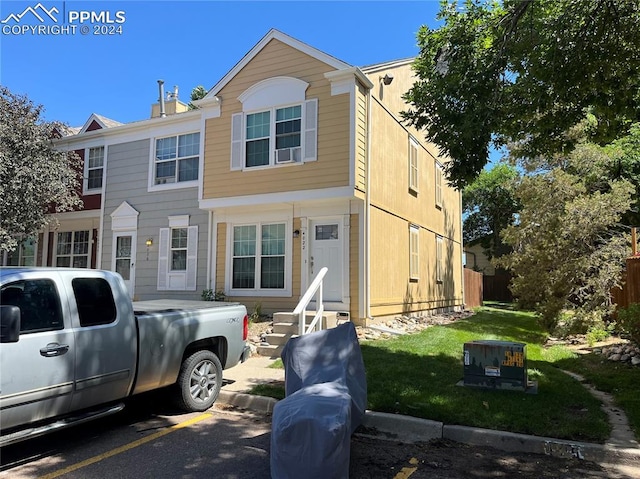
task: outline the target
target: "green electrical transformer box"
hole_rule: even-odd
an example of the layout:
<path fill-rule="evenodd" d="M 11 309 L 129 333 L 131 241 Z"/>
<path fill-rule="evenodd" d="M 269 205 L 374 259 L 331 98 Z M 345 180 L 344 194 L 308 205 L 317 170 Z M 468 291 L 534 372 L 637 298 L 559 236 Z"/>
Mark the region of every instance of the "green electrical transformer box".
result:
<path fill-rule="evenodd" d="M 463 356 L 464 368 L 464 374 L 463 385 L 483 388 L 525 391 L 531 386 L 527 379 L 527 369 L 526 344 L 522 343 L 494 340 L 476 340 L 465 343 Z"/>

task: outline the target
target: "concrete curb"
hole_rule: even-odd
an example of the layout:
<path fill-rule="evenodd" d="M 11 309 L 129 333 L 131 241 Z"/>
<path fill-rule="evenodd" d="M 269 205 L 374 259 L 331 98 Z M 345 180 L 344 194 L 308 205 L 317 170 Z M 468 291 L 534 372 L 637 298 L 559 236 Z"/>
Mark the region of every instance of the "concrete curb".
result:
<path fill-rule="evenodd" d="M 640 449 L 563 440 L 549 437 L 543 437 L 463 426 L 448 426 L 440 422 L 396 414 L 384 413 L 367 410 L 363 422 L 364 427 L 373 429 L 390 439 L 402 442 L 418 442 L 441 438 L 472 445 L 487 446 L 509 452 L 535 453 L 549 456 L 582 459 L 593 462 L 614 464 L 626 462 L 633 464 L 640 464 Z M 219 395 L 218 402 L 264 414 L 272 414 L 277 399 L 221 390 Z"/>
<path fill-rule="evenodd" d="M 277 400 L 273 398 L 248 394 L 220 390 L 217 402 L 264 414 L 272 414 L 273 408 L 277 402 Z"/>

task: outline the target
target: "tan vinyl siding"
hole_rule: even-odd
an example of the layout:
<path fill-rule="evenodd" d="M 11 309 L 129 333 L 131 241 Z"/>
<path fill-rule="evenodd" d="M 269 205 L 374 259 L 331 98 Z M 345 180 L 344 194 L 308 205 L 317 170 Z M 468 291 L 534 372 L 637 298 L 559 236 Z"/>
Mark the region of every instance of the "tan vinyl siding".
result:
<path fill-rule="evenodd" d="M 330 84 L 324 77 L 324 73 L 331 70 L 327 65 L 276 40 L 272 40 L 265 48 L 222 89 L 219 95 L 222 99 L 221 117 L 206 120 L 204 183 L 203 198 L 207 199 L 321 188 L 345 186 L 349 184 L 349 128 L 349 94 L 331 96 Z M 244 171 L 230 171 L 231 129 L 231 115 L 242 111 L 242 105 L 237 98 L 248 88 L 263 80 L 277 76 L 292 76 L 310 84 L 306 92 L 306 99 L 318 98 L 318 160 L 304 164 L 290 165 Z"/>
<path fill-rule="evenodd" d="M 361 246 L 361 239 L 359 227 L 359 215 L 351 213 L 350 217 L 349 274 L 350 316 L 351 320 L 357 323 L 364 319 L 365 312 L 359 312 L 360 286 L 360 259 L 359 250 Z"/>
<path fill-rule="evenodd" d="M 367 150 L 367 94 L 365 89 L 360 84 L 356 97 L 356 140 L 355 157 L 355 188 L 361 191 L 366 191 L 366 172 Z"/>
<path fill-rule="evenodd" d="M 217 226 L 217 237 L 216 242 L 217 248 L 215 253 L 216 261 L 216 278 L 215 276 L 216 291 L 220 291 L 225 289 L 226 261 L 226 245 L 227 223 L 219 223 Z"/>
<path fill-rule="evenodd" d="M 456 306 L 462 304 L 461 250 L 459 244 L 445 237 L 443 245 L 444 259 L 443 280 L 440 284 L 436 280 L 436 234 L 423 228 L 419 229 L 419 256 L 420 262 L 417 280 L 410 280 L 410 223 L 403 219 L 376 208 L 371 209 L 371 313 L 373 317 L 400 314 L 409 314 L 431 309 Z"/>

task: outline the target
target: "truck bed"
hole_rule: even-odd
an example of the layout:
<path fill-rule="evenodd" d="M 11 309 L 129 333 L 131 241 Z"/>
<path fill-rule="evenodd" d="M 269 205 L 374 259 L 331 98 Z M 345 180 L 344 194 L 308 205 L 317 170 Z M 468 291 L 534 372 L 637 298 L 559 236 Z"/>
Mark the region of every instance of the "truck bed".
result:
<path fill-rule="evenodd" d="M 241 304 L 236 302 L 220 302 L 204 301 L 190 300 L 168 299 L 157 299 L 159 300 L 136 301 L 132 302 L 135 315 L 140 315 L 153 312 L 153 313 L 183 310 L 195 310 L 234 306 Z"/>

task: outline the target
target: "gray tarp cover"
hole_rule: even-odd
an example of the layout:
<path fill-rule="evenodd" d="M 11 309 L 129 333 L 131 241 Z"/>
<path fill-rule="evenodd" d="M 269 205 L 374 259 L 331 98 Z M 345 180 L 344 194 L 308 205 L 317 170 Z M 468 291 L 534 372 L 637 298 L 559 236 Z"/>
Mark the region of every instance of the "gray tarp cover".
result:
<path fill-rule="evenodd" d="M 348 477 L 351 433 L 361 424 L 367 404 L 367 391 L 365 371 L 360 348 L 353 323 L 349 322 L 334 328 L 290 339 L 281 354 L 285 369 L 285 384 L 286 398 L 276 404 L 273 415 L 271 453 L 271 472 L 273 478 L 309 478 Z"/>

